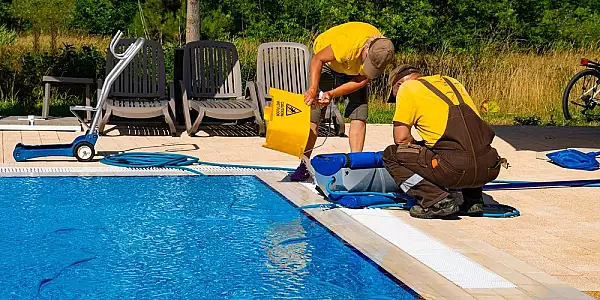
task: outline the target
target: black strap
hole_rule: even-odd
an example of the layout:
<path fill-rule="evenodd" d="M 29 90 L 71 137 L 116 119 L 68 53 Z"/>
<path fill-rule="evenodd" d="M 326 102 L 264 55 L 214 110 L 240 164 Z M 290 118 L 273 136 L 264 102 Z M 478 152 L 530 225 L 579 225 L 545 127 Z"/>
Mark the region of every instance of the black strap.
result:
<path fill-rule="evenodd" d="M 432 85 L 432 84 L 427 81 L 423 79 L 417 79 L 422 83 L 430 90 L 440 98 L 444 101 L 450 106 L 455 106 L 455 104 L 443 93 L 438 89 Z"/>
<path fill-rule="evenodd" d="M 463 104 L 464 102 L 464 101 L 462 96 L 454 85 L 448 78 L 444 77 L 443 78 L 446 82 L 451 88 L 455 94 L 459 102 L 459 104 Z"/>

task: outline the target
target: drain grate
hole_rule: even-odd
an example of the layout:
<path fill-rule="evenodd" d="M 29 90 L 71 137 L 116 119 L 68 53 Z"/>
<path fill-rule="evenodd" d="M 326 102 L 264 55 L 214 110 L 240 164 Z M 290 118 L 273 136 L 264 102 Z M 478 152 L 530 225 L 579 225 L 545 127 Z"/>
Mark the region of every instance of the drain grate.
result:
<path fill-rule="evenodd" d="M 116 174 L 139 175 L 190 175 L 191 173 L 185 170 L 165 168 L 131 168 L 109 167 L 0 167 L 0 176 L 18 176 L 27 175 L 31 176 L 40 175 L 79 175 L 84 174 L 88 175 L 101 174 Z M 265 172 L 272 172 L 273 170 L 246 168 L 221 167 L 217 166 L 192 166 L 191 169 L 207 174 L 225 174 L 238 175 L 253 174 Z"/>

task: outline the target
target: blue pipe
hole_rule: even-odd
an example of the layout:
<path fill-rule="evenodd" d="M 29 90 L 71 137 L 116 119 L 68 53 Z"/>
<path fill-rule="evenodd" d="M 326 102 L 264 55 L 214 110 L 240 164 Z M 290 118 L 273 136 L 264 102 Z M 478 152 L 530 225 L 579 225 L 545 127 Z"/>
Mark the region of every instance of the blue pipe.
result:
<path fill-rule="evenodd" d="M 198 161 L 199 166 L 200 165 L 205 165 L 222 167 L 237 168 L 255 169 L 262 170 L 277 170 L 282 171 L 293 172 L 297 169 L 291 168 L 280 167 L 272 166 L 264 166 L 248 165 L 234 164 L 218 163 L 203 161 Z"/>
<path fill-rule="evenodd" d="M 318 203 L 316 204 L 311 204 L 298 207 L 298 209 L 302 210 L 309 209 L 317 208 L 324 209 L 329 209 L 342 207 L 340 205 L 332 203 Z"/>
<path fill-rule="evenodd" d="M 526 188 L 545 187 L 600 187 L 600 179 L 594 179 L 590 180 L 581 180 L 561 181 L 539 182 L 502 181 L 506 183 L 501 183 L 486 185 L 482 188 L 485 190 L 491 190 L 514 189 Z"/>
<path fill-rule="evenodd" d="M 383 204 L 373 205 L 366 207 L 369 209 L 375 209 L 380 208 L 378 209 L 389 208 L 395 208 L 410 209 L 411 205 L 410 205 L 407 203 L 398 203 L 394 204 Z"/>

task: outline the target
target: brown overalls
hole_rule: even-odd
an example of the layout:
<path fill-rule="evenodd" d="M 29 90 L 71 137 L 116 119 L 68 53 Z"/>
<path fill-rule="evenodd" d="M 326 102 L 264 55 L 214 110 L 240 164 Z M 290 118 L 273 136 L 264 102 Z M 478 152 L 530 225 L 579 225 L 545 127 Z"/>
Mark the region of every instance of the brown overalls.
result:
<path fill-rule="evenodd" d="M 445 82 L 449 85 L 457 97 L 459 104 L 455 104 L 445 95 L 430 83 L 422 79 L 418 80 L 449 105 L 449 113 L 447 127 L 441 138 L 430 148 L 417 145 L 392 145 L 386 148 L 383 155 L 384 165 L 402 191 L 414 197 L 422 207 L 426 208 L 435 204 L 449 195 L 446 189 L 462 189 L 464 197 L 475 198 L 481 197 L 483 185 L 497 178 L 501 165 L 501 161 L 496 150 L 490 146 L 495 135 L 493 131 L 464 101 L 461 95 L 453 84 L 448 79 L 444 77 Z"/>

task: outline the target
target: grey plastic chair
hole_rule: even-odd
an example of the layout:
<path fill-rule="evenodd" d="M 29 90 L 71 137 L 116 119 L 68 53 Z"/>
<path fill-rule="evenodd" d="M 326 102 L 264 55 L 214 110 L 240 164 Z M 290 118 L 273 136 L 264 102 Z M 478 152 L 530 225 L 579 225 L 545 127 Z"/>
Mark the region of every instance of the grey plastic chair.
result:
<path fill-rule="evenodd" d="M 140 119 L 164 116 L 165 120 L 169 127 L 171 135 L 175 135 L 176 129 L 171 113 L 175 112 L 174 93 L 173 85 L 171 82 L 170 97 L 166 95 L 166 85 L 164 61 L 164 54 L 161 46 L 157 41 L 146 41 L 144 46 L 133 60 L 115 81 L 104 106 L 104 115 L 99 124 L 99 131 L 102 131 L 112 115 L 127 118 L 133 118 Z M 106 66 L 106 73 L 110 72 L 118 61 L 109 50 Z M 126 48 L 136 40 L 134 39 L 122 39 L 116 47 L 121 50 Z M 99 85 L 103 84 L 100 80 Z"/>
<path fill-rule="evenodd" d="M 197 41 L 186 44 L 184 50 L 183 69 L 183 79 L 180 83 L 182 87 L 185 122 L 188 134 L 193 135 L 197 132 L 204 116 L 222 120 L 239 120 L 253 117 L 258 127 L 258 133 L 263 134 L 265 129 L 258 102 L 254 99 L 245 98 L 243 93 L 240 66 L 237 49 L 232 43 L 212 41 Z M 192 123 L 191 110 L 197 111 L 198 115 Z"/>
<path fill-rule="evenodd" d="M 303 94 L 308 88 L 310 80 L 309 73 L 309 68 L 312 55 L 308 48 L 304 44 L 285 42 L 273 42 L 271 43 L 264 43 L 259 46 L 257 60 L 257 65 L 256 82 L 247 82 L 246 87 L 246 94 L 250 97 L 255 99 L 261 106 L 261 112 L 264 112 L 264 108 L 270 100 L 269 93 L 269 88 L 275 88 L 299 94 Z M 329 119 L 333 113 L 335 117 L 335 123 L 334 125 L 338 135 L 344 135 L 345 130 L 344 121 L 340 112 L 336 105 L 333 104 L 327 108 L 325 119 Z"/>

